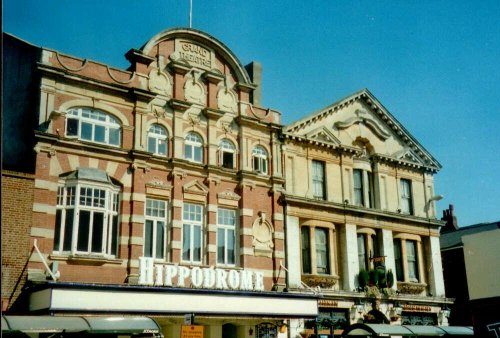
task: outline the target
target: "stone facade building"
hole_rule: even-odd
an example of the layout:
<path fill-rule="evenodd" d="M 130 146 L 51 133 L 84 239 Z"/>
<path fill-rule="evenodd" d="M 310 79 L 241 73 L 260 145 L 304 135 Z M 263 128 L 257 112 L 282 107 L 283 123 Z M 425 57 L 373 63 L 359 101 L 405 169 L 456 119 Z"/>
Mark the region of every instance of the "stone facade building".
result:
<path fill-rule="evenodd" d="M 4 63 L 10 67 L 4 79 L 8 99 L 4 105 L 4 144 L 8 145 L 2 170 L 2 232 L 17 240 L 2 241 L 2 310 L 15 314 L 98 316 L 109 314 L 131 318 L 153 317 L 163 335 L 179 338 L 186 323 L 201 325 L 205 337 L 235 337 L 302 336 L 337 330 L 355 322 L 402 323 L 446 325 L 442 309 L 449 301 L 444 296 L 439 245 L 439 221 L 435 220 L 433 176 L 441 166 L 366 89 L 290 125 L 283 127 L 279 111 L 261 107 L 260 65 L 254 62 L 244 67 L 227 46 L 208 34 L 196 30 L 180 28 L 162 31 L 141 47 L 125 53 L 131 67 L 125 70 L 31 45 L 5 33 Z"/>

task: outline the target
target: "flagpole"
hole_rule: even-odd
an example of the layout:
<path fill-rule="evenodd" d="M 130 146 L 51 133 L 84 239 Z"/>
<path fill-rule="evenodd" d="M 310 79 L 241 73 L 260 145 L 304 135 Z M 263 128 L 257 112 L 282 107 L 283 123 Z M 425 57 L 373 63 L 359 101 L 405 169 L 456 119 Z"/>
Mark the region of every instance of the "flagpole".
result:
<path fill-rule="evenodd" d="M 192 0 L 190 0 L 189 3 L 189 28 L 192 28 Z"/>

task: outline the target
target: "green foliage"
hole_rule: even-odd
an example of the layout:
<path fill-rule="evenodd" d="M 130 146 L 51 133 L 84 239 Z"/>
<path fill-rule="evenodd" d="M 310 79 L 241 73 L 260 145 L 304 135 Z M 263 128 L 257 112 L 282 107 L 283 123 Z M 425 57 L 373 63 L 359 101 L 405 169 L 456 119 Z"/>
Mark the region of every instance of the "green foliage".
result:
<path fill-rule="evenodd" d="M 358 276 L 358 283 L 360 287 L 364 289 L 367 285 L 369 280 L 369 275 L 368 271 L 364 270 L 360 270 Z"/>
<path fill-rule="evenodd" d="M 394 284 L 394 275 L 391 269 L 389 269 L 387 273 L 387 286 L 388 288 L 392 288 Z"/>

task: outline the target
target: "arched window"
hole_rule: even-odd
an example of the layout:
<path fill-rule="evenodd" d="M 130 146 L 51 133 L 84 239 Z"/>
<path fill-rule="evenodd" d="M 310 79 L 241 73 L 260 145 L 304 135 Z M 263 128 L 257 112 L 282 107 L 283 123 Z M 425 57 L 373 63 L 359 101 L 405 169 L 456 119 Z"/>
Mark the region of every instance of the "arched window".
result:
<path fill-rule="evenodd" d="M 202 163 L 203 161 L 203 145 L 201 136 L 194 132 L 191 132 L 186 135 L 185 141 L 185 145 L 184 150 L 185 150 L 184 157 L 185 159 L 193 162 Z"/>
<path fill-rule="evenodd" d="M 72 108 L 67 112 L 66 127 L 66 136 L 71 137 L 75 137 L 82 140 L 117 146 L 121 146 L 121 126 L 118 119 L 106 113 L 101 111 L 83 107 L 78 107 L 76 108 Z"/>
<path fill-rule="evenodd" d="M 165 128 L 157 124 L 152 124 L 148 131 L 148 151 L 156 155 L 167 156 L 168 150 L 168 136 L 167 132 Z"/>
<path fill-rule="evenodd" d="M 62 183 L 58 190 L 56 212 L 56 220 L 54 240 L 54 252 L 61 254 L 98 255 L 110 257 L 117 256 L 118 242 L 118 235 L 119 197 L 120 187 L 114 183 L 104 170 L 90 168 L 81 168 L 64 176 Z"/>
<path fill-rule="evenodd" d="M 268 154 L 266 150 L 261 146 L 257 146 L 253 149 L 252 156 L 253 166 L 253 170 L 262 174 L 268 174 Z"/>
<path fill-rule="evenodd" d="M 230 140 L 226 139 L 222 139 L 219 145 L 219 164 L 223 166 L 222 167 L 231 169 L 235 168 L 235 154 L 236 150 L 234 145 Z"/>

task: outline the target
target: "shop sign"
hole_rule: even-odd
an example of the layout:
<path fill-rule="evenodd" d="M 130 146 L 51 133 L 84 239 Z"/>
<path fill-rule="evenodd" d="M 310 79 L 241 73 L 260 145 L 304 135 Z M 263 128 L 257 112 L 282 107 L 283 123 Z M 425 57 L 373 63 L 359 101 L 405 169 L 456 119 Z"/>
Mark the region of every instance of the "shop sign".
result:
<path fill-rule="evenodd" d="M 163 264 L 155 264 L 153 258 L 143 257 L 139 257 L 139 285 L 146 285 L 169 286 L 215 289 L 250 290 L 257 291 L 264 291 L 264 276 L 262 272 L 245 270 L 229 270 L 214 268 L 189 267 Z"/>
<path fill-rule="evenodd" d="M 318 301 L 318 305 L 321 307 L 330 307 L 334 308 L 338 307 L 338 301 L 334 300 L 322 299 Z"/>
<path fill-rule="evenodd" d="M 411 304 L 404 304 L 403 307 L 403 311 L 416 312 L 432 312 L 432 310 L 430 306 L 421 305 Z"/>
<path fill-rule="evenodd" d="M 182 325 L 181 328 L 181 338 L 203 338 L 204 334 L 204 326 L 200 325 Z"/>

